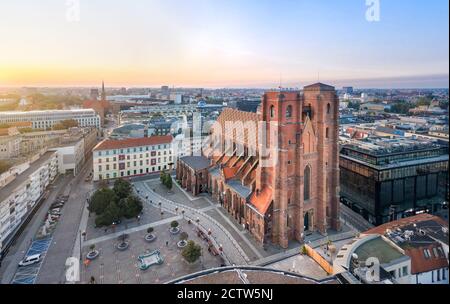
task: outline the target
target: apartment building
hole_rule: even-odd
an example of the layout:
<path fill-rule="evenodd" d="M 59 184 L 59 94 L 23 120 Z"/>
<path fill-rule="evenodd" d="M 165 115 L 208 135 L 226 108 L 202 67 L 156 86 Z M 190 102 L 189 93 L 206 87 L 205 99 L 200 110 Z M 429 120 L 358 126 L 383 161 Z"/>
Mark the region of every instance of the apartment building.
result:
<path fill-rule="evenodd" d="M 37 155 L 35 160 L 30 163 L 28 169 L 16 175 L 14 179 L 5 186 L 0 189 L 0 258 L 11 242 L 15 234 L 24 223 L 26 219 L 38 204 L 44 195 L 47 188 L 55 179 L 58 174 L 58 164 L 57 153 L 49 151 L 41 155 Z"/>
<path fill-rule="evenodd" d="M 172 170 L 174 163 L 174 155 L 172 145 L 173 138 L 170 134 L 166 136 L 155 136 L 142 138 L 119 140 L 105 140 L 98 144 L 93 150 L 94 181 L 113 179 L 118 178 L 139 176 L 152 173 L 160 172 L 164 170 Z"/>
<path fill-rule="evenodd" d="M 64 120 L 73 120 L 77 121 L 80 127 L 85 127 L 92 126 L 98 128 L 101 126 L 101 119 L 94 109 L 75 109 L 71 110 L 56 110 L 34 111 L 26 111 L 0 112 L 0 124 L 7 124 L 21 122 L 31 122 L 33 129 L 50 129 L 55 125 Z"/>

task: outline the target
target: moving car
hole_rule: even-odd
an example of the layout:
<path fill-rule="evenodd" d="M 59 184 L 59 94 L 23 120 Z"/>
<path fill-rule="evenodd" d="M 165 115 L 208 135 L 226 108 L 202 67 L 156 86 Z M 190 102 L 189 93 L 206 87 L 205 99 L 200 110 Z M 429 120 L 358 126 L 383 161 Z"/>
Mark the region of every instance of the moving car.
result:
<path fill-rule="evenodd" d="M 41 261 L 41 254 L 36 254 L 27 257 L 19 263 L 19 267 L 24 267 L 32 265 L 37 263 Z"/>

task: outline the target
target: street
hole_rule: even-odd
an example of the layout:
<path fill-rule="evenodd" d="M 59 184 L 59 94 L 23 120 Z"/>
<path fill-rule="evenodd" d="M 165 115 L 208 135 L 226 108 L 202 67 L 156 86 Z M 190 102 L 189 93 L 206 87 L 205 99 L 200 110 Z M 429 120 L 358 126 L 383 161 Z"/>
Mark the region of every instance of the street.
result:
<path fill-rule="evenodd" d="M 12 280 L 16 271 L 18 263 L 23 259 L 29 247 L 41 224 L 47 216 L 47 211 L 51 205 L 58 196 L 63 194 L 65 190 L 74 177 L 71 175 L 64 175 L 58 177 L 54 184 L 49 186 L 50 194 L 46 201 L 41 205 L 39 209 L 25 228 L 20 236 L 13 245 L 3 260 L 0 269 L 1 284 L 9 284 Z"/>
<path fill-rule="evenodd" d="M 93 189 L 93 184 L 84 181 L 85 177 L 92 171 L 92 161 L 89 157 L 81 171 L 70 184 L 68 190 L 70 197 L 64 208 L 63 214 L 53 235 L 53 240 L 48 251 L 37 279 L 37 284 L 58 284 L 65 283 L 65 264 L 67 259 L 73 255 L 73 250 L 79 231 L 79 227 L 82 215 L 86 205 L 86 200 L 90 191 Z"/>

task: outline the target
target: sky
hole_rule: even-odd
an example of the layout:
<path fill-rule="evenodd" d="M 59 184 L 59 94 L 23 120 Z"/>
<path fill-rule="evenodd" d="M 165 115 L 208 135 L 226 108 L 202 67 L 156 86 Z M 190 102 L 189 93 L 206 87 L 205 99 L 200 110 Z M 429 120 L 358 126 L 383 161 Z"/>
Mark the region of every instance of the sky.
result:
<path fill-rule="evenodd" d="M 1 0 L 0 5 L 0 86 L 98 86 L 103 79 L 108 87 L 158 86 L 211 87 L 298 87 L 319 81 L 338 86 L 373 87 L 385 88 L 448 87 L 449 76 L 449 0 L 380 0 L 379 21 L 370 22 L 365 18 L 368 7 L 365 0 L 118 0 Z M 79 15 L 76 9 L 79 2 Z"/>

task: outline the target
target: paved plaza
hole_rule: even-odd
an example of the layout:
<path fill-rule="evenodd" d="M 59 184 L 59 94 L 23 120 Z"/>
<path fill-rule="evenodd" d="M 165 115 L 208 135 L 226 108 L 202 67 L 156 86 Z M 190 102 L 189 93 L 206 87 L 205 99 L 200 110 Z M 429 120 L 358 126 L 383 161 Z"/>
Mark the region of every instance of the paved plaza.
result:
<path fill-rule="evenodd" d="M 297 257 L 301 243 L 291 242 L 287 250 L 273 245 L 262 246 L 218 204 L 206 193 L 198 197 L 193 197 L 174 183 L 174 188 L 170 192 L 160 183 L 159 178 L 147 179 L 139 179 L 132 181 L 135 194 L 141 198 L 144 204 L 143 213 L 139 220 L 135 219 L 125 221 L 113 228 L 95 228 L 95 215 L 90 215 L 86 212 L 81 227 L 87 232 L 86 237 L 82 242 L 82 253 L 84 258 L 93 244 L 101 255 L 88 266 L 82 266 L 81 283 L 88 283 L 93 276 L 97 283 L 146 284 L 163 283 L 199 271 L 223 265 L 273 265 L 274 268 L 288 270 L 292 268 L 297 272 L 320 279 L 326 276 L 323 270 L 307 257 Z M 180 235 L 172 235 L 169 231 L 170 223 L 175 220 L 181 224 L 181 229 L 189 234 L 189 238 L 202 246 L 203 252 L 201 260 L 194 265 L 188 265 L 181 256 L 181 250 L 176 246 Z M 164 264 L 150 267 L 147 271 L 141 271 L 138 267 L 138 256 L 154 251 L 159 249 L 164 259 Z M 223 249 L 222 256 L 213 256 L 208 250 L 208 243 L 196 236 L 199 229 L 205 234 L 211 233 L 210 240 L 216 250 Z M 118 242 L 118 238 L 124 234 L 129 236 L 130 247 L 125 251 L 118 251 L 115 246 Z M 316 246 L 327 242 L 327 238 L 317 234 L 312 234 L 307 237 L 307 241 Z M 148 227 L 154 227 L 157 240 L 148 244 L 144 239 Z M 346 226 L 344 230 L 329 237 L 346 238 L 353 236 Z M 280 263 L 287 258 L 291 259 Z"/>
<path fill-rule="evenodd" d="M 190 266 L 181 255 L 182 250 L 177 247 L 177 243 L 179 240 L 179 235 L 172 235 L 169 231 L 170 223 L 158 225 L 154 227 L 154 233 L 158 238 L 152 243 L 145 241 L 146 230 L 140 231 L 129 234 L 130 247 L 125 251 L 120 251 L 114 247 L 118 242 L 116 237 L 94 244 L 101 255 L 88 266 L 82 266 L 81 275 L 81 284 L 87 284 L 93 276 L 98 284 L 151 284 L 164 283 L 182 276 L 211 268 L 220 267 L 223 263 L 221 256 L 213 256 L 208 250 L 208 244 L 197 236 L 197 228 L 192 224 L 188 224 L 187 220 L 179 220 L 181 230 L 188 233 L 189 239 L 202 246 L 202 256 L 198 262 Z M 164 260 L 163 264 L 151 266 L 148 270 L 143 271 L 138 268 L 138 256 L 154 251 L 159 250 Z M 88 242 L 83 249 L 84 258 L 89 251 Z"/>

